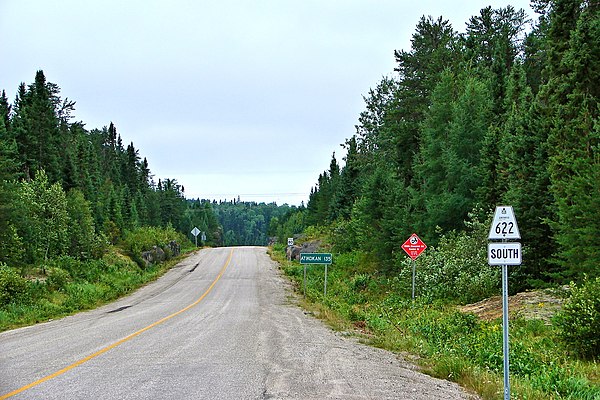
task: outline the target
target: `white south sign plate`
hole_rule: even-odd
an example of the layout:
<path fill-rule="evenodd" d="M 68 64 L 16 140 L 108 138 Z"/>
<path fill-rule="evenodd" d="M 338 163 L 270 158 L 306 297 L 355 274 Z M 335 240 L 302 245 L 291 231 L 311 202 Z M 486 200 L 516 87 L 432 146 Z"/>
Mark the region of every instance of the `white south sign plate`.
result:
<path fill-rule="evenodd" d="M 520 265 L 522 261 L 522 256 L 521 243 L 488 243 L 488 265 Z"/>

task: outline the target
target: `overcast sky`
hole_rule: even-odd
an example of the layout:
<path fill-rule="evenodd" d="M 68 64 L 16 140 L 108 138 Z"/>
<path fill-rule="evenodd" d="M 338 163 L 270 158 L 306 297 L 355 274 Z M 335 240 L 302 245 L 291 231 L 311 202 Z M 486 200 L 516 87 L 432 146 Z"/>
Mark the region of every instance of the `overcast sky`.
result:
<path fill-rule="evenodd" d="M 320 173 L 328 168 L 333 151 L 341 163 L 345 153 L 340 144 L 353 135 L 359 114 L 364 108 L 363 96 L 386 75 L 393 75 L 395 49 L 409 50 L 411 36 L 421 15 L 442 16 L 450 21 L 455 29 L 463 33 L 466 21 L 486 6 L 523 8 L 530 17 L 534 16 L 526 0 L 484 1 L 389 0 L 373 1 L 281 0 L 263 1 L 137 0 L 0 0 L 0 90 L 5 89 L 12 102 L 20 82 L 32 83 L 37 70 L 43 70 L 48 81 L 61 86 L 61 97 L 76 101 L 75 119 L 83 121 L 88 129 L 101 128 L 113 121 L 125 145 L 131 142 L 149 162 L 154 178 L 174 178 L 184 186 L 187 198 L 233 199 L 296 204 L 306 200 Z"/>

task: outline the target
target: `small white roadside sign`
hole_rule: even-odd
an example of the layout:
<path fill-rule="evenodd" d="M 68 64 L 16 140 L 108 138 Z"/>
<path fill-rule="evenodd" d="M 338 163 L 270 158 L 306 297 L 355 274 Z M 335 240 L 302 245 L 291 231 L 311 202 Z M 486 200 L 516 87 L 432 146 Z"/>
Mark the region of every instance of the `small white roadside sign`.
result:
<path fill-rule="evenodd" d="M 503 373 L 504 381 L 504 400 L 510 400 L 510 385 L 509 372 L 510 368 L 509 353 L 509 336 L 508 283 L 508 266 L 521 265 L 522 261 L 522 254 L 521 243 L 517 242 L 508 242 L 508 240 L 521 239 L 515 215 L 512 206 L 497 206 L 495 212 L 493 220 L 488 237 L 489 240 L 502 240 L 502 242 L 492 242 L 488 243 L 488 263 L 493 266 L 498 265 L 502 266 L 502 292 L 503 314 L 503 359 L 504 369 Z"/>
<path fill-rule="evenodd" d="M 522 261 L 521 243 L 488 243 L 488 265 L 520 265 Z"/>

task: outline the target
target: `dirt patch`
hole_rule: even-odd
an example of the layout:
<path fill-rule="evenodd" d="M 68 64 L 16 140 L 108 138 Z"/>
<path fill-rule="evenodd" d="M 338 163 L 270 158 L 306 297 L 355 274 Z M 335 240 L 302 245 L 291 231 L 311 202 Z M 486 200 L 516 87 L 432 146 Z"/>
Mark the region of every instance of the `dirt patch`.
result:
<path fill-rule="evenodd" d="M 509 296 L 509 318 L 541 319 L 547 324 L 551 324 L 551 319 L 554 314 L 562 308 L 563 298 L 555 293 L 543 290 L 532 291 L 519 293 L 513 296 Z M 459 310 L 466 313 L 473 313 L 483 320 L 489 321 L 502 317 L 502 296 L 495 296 L 475 303 L 459 307 Z"/>

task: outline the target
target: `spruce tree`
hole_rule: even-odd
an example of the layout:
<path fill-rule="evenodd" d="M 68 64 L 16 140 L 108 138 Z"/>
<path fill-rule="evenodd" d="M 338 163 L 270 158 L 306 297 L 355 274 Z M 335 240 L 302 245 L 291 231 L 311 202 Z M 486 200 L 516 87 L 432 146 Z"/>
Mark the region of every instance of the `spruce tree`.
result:
<path fill-rule="evenodd" d="M 494 100 L 493 115 L 500 120 L 506 111 L 504 101 L 508 79 L 513 65 L 517 58 L 523 51 L 523 33 L 526 22 L 526 16 L 523 10 L 516 10 L 511 6 L 494 10 L 489 6 L 480 10 L 480 15 L 471 17 L 467 25 L 467 30 L 465 39 L 466 53 L 467 58 L 477 67 L 479 73 L 484 77 L 490 79 L 492 94 Z"/>
<path fill-rule="evenodd" d="M 334 196 L 332 207 L 334 211 L 332 215 L 332 219 L 342 218 L 346 220 L 350 218 L 352 207 L 358 196 L 359 192 L 359 181 L 360 171 L 358 163 L 358 153 L 356 137 L 354 136 L 346 141 L 347 154 L 345 160 L 345 164 L 340 174 L 340 180 L 338 188 Z"/>
<path fill-rule="evenodd" d="M 0 96 L 0 119 L 3 123 L 4 127 L 8 130 L 10 128 L 10 124 L 11 106 L 9 103 L 5 90 L 2 90 L 2 92 Z"/>
<path fill-rule="evenodd" d="M 512 205 L 517 213 L 521 236 L 527 252 L 527 256 L 522 265 L 511 269 L 512 288 L 519 290 L 538 285 L 547 280 L 550 270 L 549 259 L 555 247 L 548 222 L 553 199 L 549 192 L 550 183 L 547 168 L 548 161 L 547 142 L 547 131 L 539 126 L 539 110 L 527 81 L 525 69 L 519 64 L 514 67 L 509 80 L 506 99 L 507 116 L 502 128 L 499 140 L 498 180 L 496 190 L 502 194 L 500 203 Z"/>
<path fill-rule="evenodd" d="M 600 259 L 600 209 L 598 202 L 600 195 L 600 132 L 599 128 L 600 106 L 600 63 L 600 5 L 593 2 L 566 0 L 558 0 L 553 3 L 548 41 L 549 49 L 548 82 L 543 89 L 542 96 L 549 100 L 549 133 L 548 142 L 551 189 L 555 202 L 556 217 L 553 225 L 560 248 L 558 261 L 563 268 L 565 277 L 579 279 L 585 274 L 597 276 Z"/>
<path fill-rule="evenodd" d="M 463 222 L 474 205 L 475 198 L 474 194 L 479 186 L 480 182 L 478 171 L 481 146 L 489 126 L 492 99 L 488 84 L 467 70 L 458 74 L 449 71 L 443 74 L 440 82 L 432 95 L 432 104 L 423 126 L 419 157 L 415 165 L 415 173 L 419 183 L 419 190 L 414 192 L 413 203 L 422 207 L 418 213 L 420 222 L 419 231 L 433 238 L 438 225 L 445 231 L 462 228 Z"/>
<path fill-rule="evenodd" d="M 44 169 L 50 182 L 60 182 L 62 177 L 62 163 L 61 150 L 65 148 L 65 144 L 62 142 L 59 129 L 59 122 L 56 111 L 57 103 L 61 101 L 58 96 L 59 88 L 54 84 L 47 82 L 44 73 L 40 70 L 36 74 L 34 83 L 29 86 L 29 93 L 30 101 L 28 105 L 27 122 L 27 136 L 36 138 L 30 141 L 35 145 L 27 150 L 32 151 L 32 155 L 36 162 L 30 166 L 32 170 Z"/>

